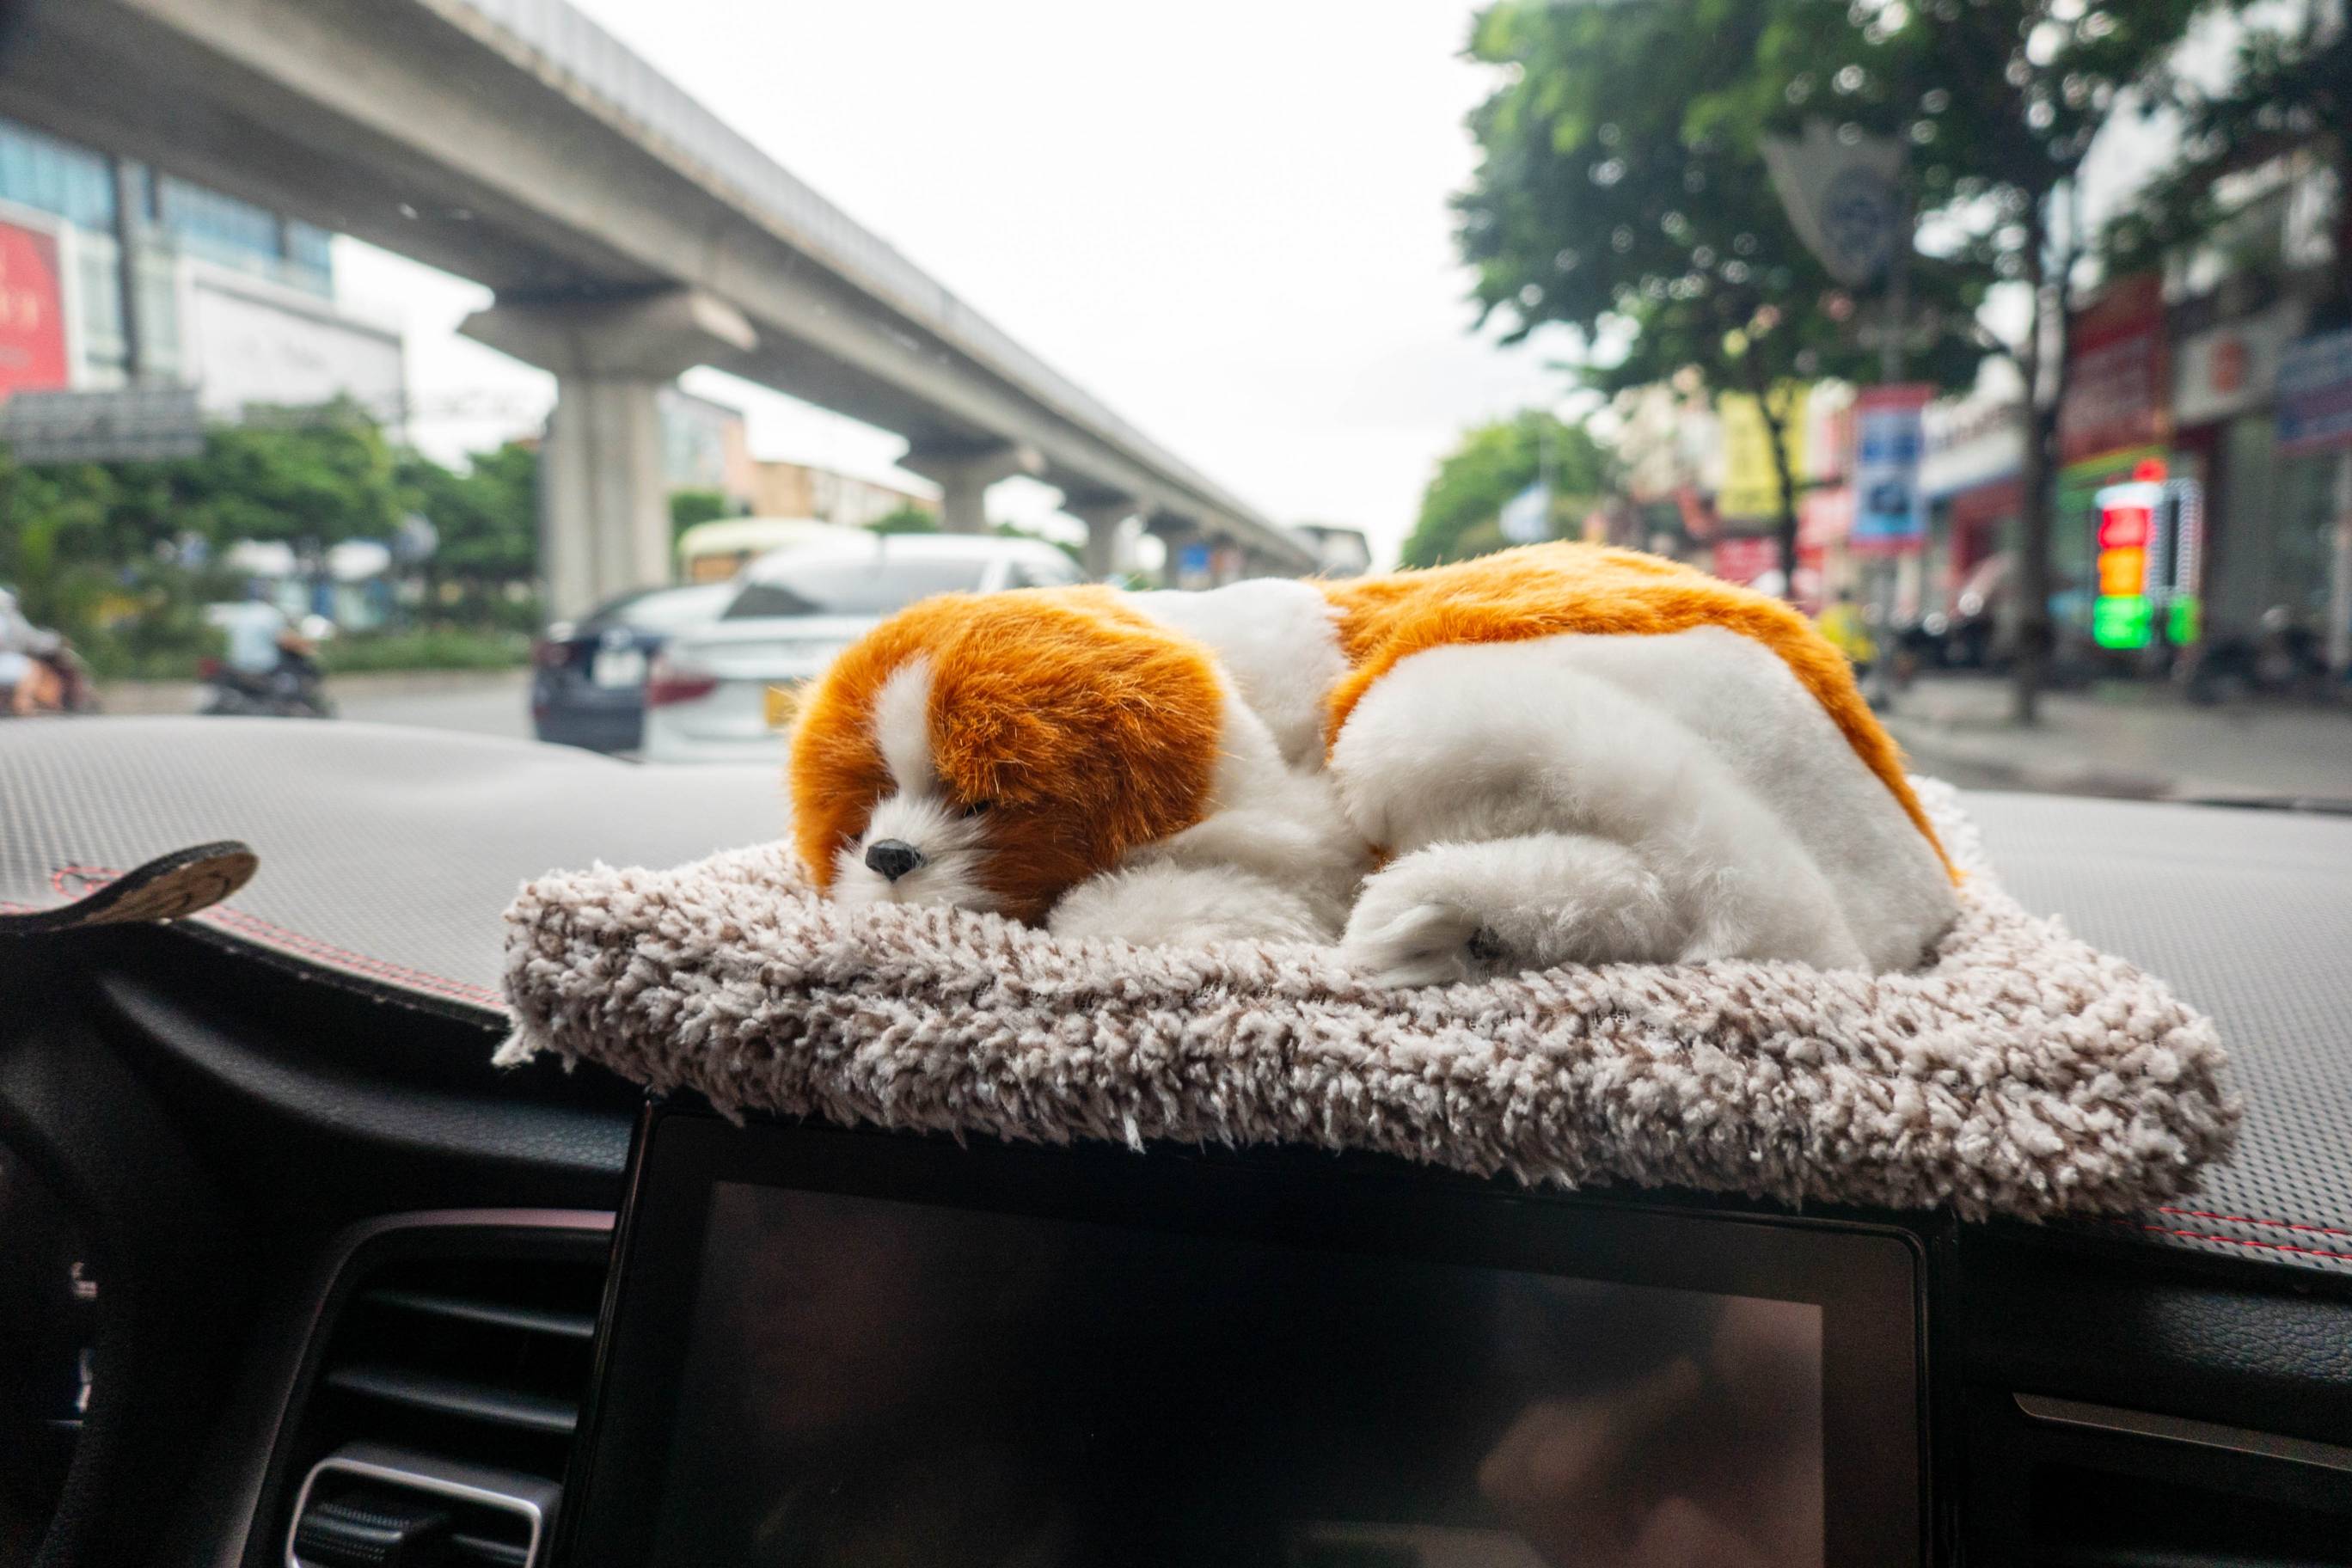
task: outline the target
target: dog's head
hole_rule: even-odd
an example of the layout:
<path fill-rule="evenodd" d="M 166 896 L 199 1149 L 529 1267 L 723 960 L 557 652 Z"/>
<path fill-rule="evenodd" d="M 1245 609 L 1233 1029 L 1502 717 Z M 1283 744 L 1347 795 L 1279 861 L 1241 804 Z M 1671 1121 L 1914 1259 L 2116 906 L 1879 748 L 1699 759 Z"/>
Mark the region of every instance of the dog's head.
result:
<path fill-rule="evenodd" d="M 1080 588 L 943 595 L 901 611 L 845 650 L 811 689 L 793 731 L 788 775 L 795 846 L 814 884 L 842 901 L 952 905 L 1037 921 L 1067 888 L 1118 863 L 1129 849 L 1189 827 L 1203 815 L 1221 737 L 1221 682 L 1205 650 L 1124 605 L 1111 589 Z"/>

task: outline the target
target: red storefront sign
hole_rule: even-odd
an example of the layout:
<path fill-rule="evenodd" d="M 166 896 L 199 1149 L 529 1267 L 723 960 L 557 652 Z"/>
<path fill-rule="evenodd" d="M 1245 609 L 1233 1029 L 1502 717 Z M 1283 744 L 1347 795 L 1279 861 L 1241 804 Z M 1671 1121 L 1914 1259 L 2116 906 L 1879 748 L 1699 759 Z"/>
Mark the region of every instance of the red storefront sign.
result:
<path fill-rule="evenodd" d="M 1853 488 L 1843 483 L 1814 489 L 1800 499 L 1798 539 L 1801 556 L 1810 554 L 1818 557 L 1826 546 L 1845 541 L 1851 530 L 1855 505 Z"/>
<path fill-rule="evenodd" d="M 2151 274 L 2119 280 L 2074 320 L 2069 332 L 2067 388 L 2059 418 L 2060 459 L 2065 464 L 2126 447 L 2163 444 L 2168 434 L 2169 378 L 2160 279 Z"/>
<path fill-rule="evenodd" d="M 1745 584 L 1751 583 L 1768 572 L 1777 570 L 1779 562 L 1776 541 L 1769 537 L 1729 537 L 1716 542 L 1713 552 L 1713 572 L 1717 577 L 1735 584 Z"/>
<path fill-rule="evenodd" d="M 0 398 L 17 390 L 62 388 L 68 384 L 68 370 L 58 241 L 51 236 L 13 225 L 0 224 Z"/>

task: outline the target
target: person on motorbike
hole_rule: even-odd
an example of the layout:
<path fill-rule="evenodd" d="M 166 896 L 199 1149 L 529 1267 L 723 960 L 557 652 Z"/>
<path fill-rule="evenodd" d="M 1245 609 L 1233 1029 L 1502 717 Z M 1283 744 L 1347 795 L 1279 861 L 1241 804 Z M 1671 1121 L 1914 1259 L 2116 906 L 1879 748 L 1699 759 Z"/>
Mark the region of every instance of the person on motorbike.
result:
<path fill-rule="evenodd" d="M 35 626 L 24 616 L 14 592 L 0 585 L 0 712 L 21 718 L 38 712 L 59 710 L 64 705 L 63 679 L 54 663 L 64 644 L 59 634 Z"/>
<path fill-rule="evenodd" d="M 207 674 L 214 689 L 204 710 L 217 713 L 262 712 L 324 717 L 330 710 L 322 691 L 324 674 L 311 642 L 303 637 L 282 610 L 267 600 L 256 598 L 215 610 L 213 618 L 224 636 L 226 655 Z"/>

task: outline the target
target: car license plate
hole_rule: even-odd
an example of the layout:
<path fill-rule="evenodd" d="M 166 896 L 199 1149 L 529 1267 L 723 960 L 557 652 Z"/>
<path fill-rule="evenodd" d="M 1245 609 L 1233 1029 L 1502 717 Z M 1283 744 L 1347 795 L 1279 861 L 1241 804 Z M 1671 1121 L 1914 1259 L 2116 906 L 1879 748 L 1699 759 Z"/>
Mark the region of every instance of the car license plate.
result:
<path fill-rule="evenodd" d="M 768 727 L 772 731 L 780 731 L 789 727 L 797 710 L 800 698 L 799 687 L 769 686 L 765 690 L 765 715 Z"/>
<path fill-rule="evenodd" d="M 646 661 L 644 652 L 635 647 L 599 649 L 592 658 L 591 681 L 599 688 L 620 688 L 643 684 L 646 670 Z"/>

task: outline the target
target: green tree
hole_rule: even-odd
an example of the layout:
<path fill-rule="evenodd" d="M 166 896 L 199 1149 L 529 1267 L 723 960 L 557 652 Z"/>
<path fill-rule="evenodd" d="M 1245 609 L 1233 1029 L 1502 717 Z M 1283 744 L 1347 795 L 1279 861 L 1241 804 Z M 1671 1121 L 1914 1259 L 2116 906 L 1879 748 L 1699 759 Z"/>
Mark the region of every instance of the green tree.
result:
<path fill-rule="evenodd" d="M 0 576 L 16 588 L 30 616 L 66 633 L 105 672 L 129 671 L 194 658 L 207 643 L 201 605 L 236 586 L 218 564 L 226 547 L 244 539 L 285 542 L 313 562 L 343 539 L 388 535 L 403 513 L 393 455 L 376 427 L 349 405 L 306 411 L 301 421 L 264 412 L 261 424 L 212 428 L 197 456 L 164 462 L 48 465 L 0 464 Z"/>
<path fill-rule="evenodd" d="M 672 491 L 668 499 L 673 542 L 688 529 L 704 522 L 720 520 L 733 514 L 733 508 L 723 491 L 708 489 L 684 489 Z"/>
<path fill-rule="evenodd" d="M 2112 271 L 2139 270 L 2159 265 L 2166 254 L 2210 241 L 2231 226 L 2216 192 L 2217 183 L 2290 153 L 2307 153 L 2332 173 L 2336 192 L 2329 295 L 2318 326 L 2352 324 L 2352 21 L 2344 4 L 2313 0 L 2284 12 L 2247 15 L 2224 85 L 2210 92 L 2180 77 L 2169 79 L 2162 101 L 2179 112 L 2179 156 L 2102 235 L 2102 258 Z"/>
<path fill-rule="evenodd" d="M 1498 516 L 1505 503 L 1538 479 L 1548 431 L 1554 473 L 1552 510 L 1556 534 L 1563 521 L 1580 514 L 1608 488 L 1608 459 L 1582 427 L 1565 425 L 1546 412 L 1527 411 L 1514 418 L 1467 430 L 1454 452 L 1443 458 L 1424 492 L 1417 522 L 1402 547 L 1401 561 L 1406 566 L 1428 566 L 1507 548 Z"/>
<path fill-rule="evenodd" d="M 1957 386 L 1987 352 L 2011 356 L 2030 391 L 2018 579 L 2021 617 L 2016 709 L 2032 719 L 2048 646 L 2051 479 L 2065 357 L 2044 347 L 2063 342 L 2086 245 L 2073 189 L 2084 158 L 2130 92 L 2161 86 L 2172 48 L 2204 0 L 1659 0 L 1636 5 L 1563 6 L 1505 0 L 1478 17 L 1472 55 L 1519 70 L 1472 119 L 1486 157 L 1462 207 L 1462 249 L 1480 269 L 1479 303 L 1528 329 L 1549 321 L 1576 326 L 1591 343 L 1631 332 L 1634 348 L 1620 364 L 1586 374 L 1602 386 L 1633 384 L 1683 359 L 1716 387 L 1758 392 L 1790 378 L 1870 374 L 1858 302 L 1830 288 L 1790 230 L 1759 163 L 1760 139 L 1816 118 L 1907 142 L 1909 196 L 1923 223 L 1906 269 L 1917 310 L 1906 324 L 1906 374 Z M 1990 288 L 2021 287 L 2032 322 L 2014 342 L 1997 342 L 1974 314 Z M 1793 527 L 1792 487 L 1782 475 L 1784 560 Z"/>
<path fill-rule="evenodd" d="M 1786 123 L 1815 103 L 1829 102 L 1852 124 L 1902 136 L 1912 145 L 1911 174 L 1924 226 L 1942 259 L 1979 287 L 2021 287 L 2031 306 L 2028 325 L 2015 341 L 1999 345 L 2027 387 L 2016 585 L 2021 617 L 2013 712 L 2021 722 L 2034 721 L 2052 639 L 2050 547 L 2058 413 L 2065 391 L 2067 329 L 2091 273 L 2077 185 L 2083 162 L 2122 107 L 2164 90 L 2174 49 L 2194 16 L 2214 0 L 1930 0 L 1925 5 L 1848 4 L 1843 0 L 1771 0 L 1776 20 L 1756 58 L 1758 79 L 1739 112 L 1749 124 Z"/>
<path fill-rule="evenodd" d="M 866 525 L 873 531 L 885 534 L 909 533 L 932 533 L 941 531 L 938 517 L 932 512 L 911 504 L 905 504 Z"/>
<path fill-rule="evenodd" d="M 1793 580 L 1799 480 L 1787 465 L 1785 430 L 1799 385 L 1827 375 L 1860 379 L 1875 373 L 1878 354 L 1861 329 L 1866 313 L 1804 247 L 1773 192 L 1761 158 L 1760 138 L 1773 124 L 1759 105 L 1788 82 L 1759 68 L 1782 49 L 1790 13 L 1822 10 L 1822 0 L 1651 0 L 1633 5 L 1562 5 L 1538 0 L 1503 0 L 1476 17 L 1468 53 L 1507 71 L 1502 85 L 1470 117 L 1483 156 L 1471 187 L 1457 199 L 1459 248 L 1475 269 L 1480 324 L 1501 321 L 1508 342 L 1549 324 L 1569 328 L 1584 350 L 1578 370 L 1587 384 L 1611 394 L 1696 375 L 1709 393 L 1744 392 L 1762 409 L 1777 466 L 1779 548 L 1784 571 Z M 1930 304 L 1906 374 L 1948 385 L 1966 383 L 1985 349 L 1970 320 L 1977 296 L 1962 270 L 1915 257 L 1908 268 L 1912 295 Z"/>
<path fill-rule="evenodd" d="M 350 404 L 315 409 L 252 411 L 260 423 L 216 426 L 206 433 L 203 455 L 177 463 L 110 465 L 122 485 L 124 505 L 161 507 L 169 516 L 149 515 L 157 527 L 196 531 L 219 545 L 243 539 L 283 542 L 312 551 L 352 538 L 381 538 L 392 532 L 402 515 L 393 452 L 376 424 Z"/>
<path fill-rule="evenodd" d="M 432 613 L 481 625 L 520 617 L 507 610 L 536 583 L 539 563 L 537 501 L 538 452 L 518 442 L 473 455 L 466 470 L 451 470 L 414 451 L 401 455 L 398 468 L 403 509 L 425 517 L 439 535 L 436 549 L 423 567 Z"/>

